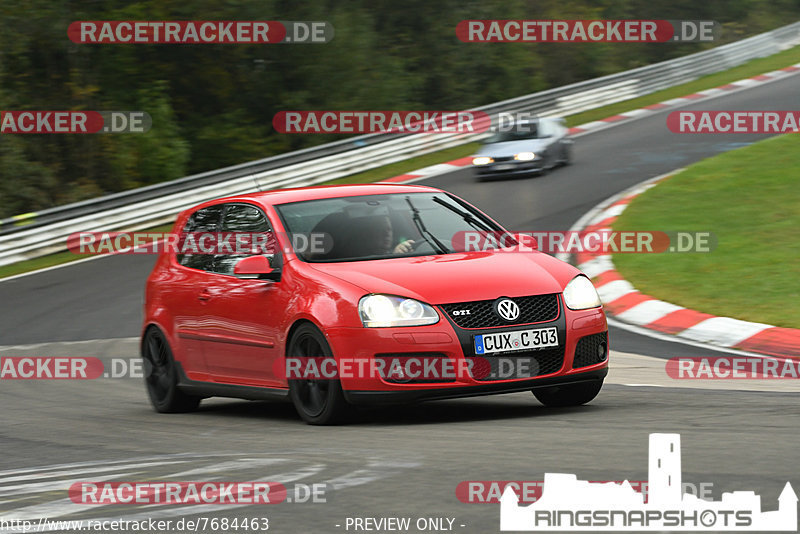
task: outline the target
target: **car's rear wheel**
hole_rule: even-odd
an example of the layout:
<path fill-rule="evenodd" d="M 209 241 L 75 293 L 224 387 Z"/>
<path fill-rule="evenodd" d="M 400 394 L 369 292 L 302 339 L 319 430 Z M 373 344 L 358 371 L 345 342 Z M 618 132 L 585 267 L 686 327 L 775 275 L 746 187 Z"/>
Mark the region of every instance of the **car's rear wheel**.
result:
<path fill-rule="evenodd" d="M 350 412 L 351 407 L 345 400 L 340 381 L 333 379 L 304 378 L 289 380 L 289 389 L 290 397 L 299 415 L 305 422 L 315 425 L 327 425 L 342 422 Z M 333 354 L 324 336 L 317 328 L 310 324 L 302 324 L 294 333 L 289 344 L 288 356 L 306 358 L 332 358 Z"/>
<path fill-rule="evenodd" d="M 593 380 L 593 381 L 567 385 L 533 389 L 532 391 L 535 397 L 544 405 L 550 407 L 564 407 L 581 405 L 592 401 L 599 393 L 603 384 L 603 380 Z"/>
<path fill-rule="evenodd" d="M 148 395 L 155 410 L 161 413 L 177 413 L 193 411 L 198 407 L 202 397 L 190 396 L 181 391 L 177 385 L 177 371 L 171 349 L 163 333 L 156 327 L 150 327 L 145 333 L 141 347 L 141 351 L 144 364 L 144 376 Z"/>

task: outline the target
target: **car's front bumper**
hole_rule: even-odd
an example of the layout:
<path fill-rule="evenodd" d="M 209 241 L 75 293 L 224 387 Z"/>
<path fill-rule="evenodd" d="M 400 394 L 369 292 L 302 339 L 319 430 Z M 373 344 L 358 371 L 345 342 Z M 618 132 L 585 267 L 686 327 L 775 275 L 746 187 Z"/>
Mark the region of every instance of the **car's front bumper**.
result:
<path fill-rule="evenodd" d="M 524 175 L 541 172 L 544 170 L 542 157 L 529 161 L 515 161 L 517 160 L 495 162 L 484 165 L 472 165 L 478 177 L 504 176 L 513 176 Z"/>
<path fill-rule="evenodd" d="M 531 379 L 489 383 L 467 386 L 440 388 L 411 389 L 388 391 L 361 391 L 345 390 L 344 394 L 349 403 L 359 405 L 401 404 L 427 400 L 437 400 L 520 392 L 527 391 L 542 387 L 548 387 L 603 380 L 608 372 L 608 365 L 595 370 L 565 375 Z"/>
<path fill-rule="evenodd" d="M 450 361 L 456 369 L 470 368 L 468 373 L 457 373 L 446 380 L 419 380 L 408 382 L 389 381 L 385 377 L 344 375 L 339 377 L 346 397 L 353 403 L 388 403 L 430 399 L 473 396 L 529 390 L 534 388 L 600 379 L 608 372 L 608 329 L 605 316 L 601 308 L 579 311 L 568 310 L 559 297 L 559 313 L 557 318 L 551 321 L 498 328 L 461 328 L 439 309 L 442 319 L 436 325 L 401 328 L 334 328 L 326 330 L 326 335 L 336 358 L 372 359 L 388 355 L 402 357 L 438 357 Z M 474 352 L 474 335 L 553 327 L 557 328 L 559 343 L 558 349 L 548 349 L 480 355 Z M 495 374 L 491 377 L 476 375 L 472 364 L 479 360 L 490 363 L 494 374 L 499 360 L 513 361 L 517 357 L 533 361 L 530 373 Z M 601 342 L 606 347 L 603 359 L 590 357 Z"/>

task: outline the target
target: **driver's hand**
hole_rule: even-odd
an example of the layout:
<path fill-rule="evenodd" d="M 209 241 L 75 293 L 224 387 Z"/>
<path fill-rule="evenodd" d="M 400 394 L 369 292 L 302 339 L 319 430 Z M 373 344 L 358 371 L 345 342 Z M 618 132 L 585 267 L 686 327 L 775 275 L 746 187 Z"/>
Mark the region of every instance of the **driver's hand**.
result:
<path fill-rule="evenodd" d="M 397 254 L 402 254 L 412 252 L 415 242 L 414 240 L 407 240 L 400 243 L 394 248 L 393 252 Z"/>

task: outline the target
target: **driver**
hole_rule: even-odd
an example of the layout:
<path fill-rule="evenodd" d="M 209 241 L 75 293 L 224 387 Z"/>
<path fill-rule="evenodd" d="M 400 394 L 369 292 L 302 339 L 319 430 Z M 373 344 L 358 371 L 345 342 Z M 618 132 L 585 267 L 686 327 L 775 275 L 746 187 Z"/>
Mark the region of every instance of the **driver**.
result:
<path fill-rule="evenodd" d="M 405 254 L 413 251 L 416 241 L 408 239 L 401 239 L 399 243 L 395 244 L 395 238 L 391 218 L 387 215 L 375 216 L 370 222 L 371 224 L 365 231 L 366 237 L 369 241 L 369 249 L 375 251 L 374 254 Z"/>

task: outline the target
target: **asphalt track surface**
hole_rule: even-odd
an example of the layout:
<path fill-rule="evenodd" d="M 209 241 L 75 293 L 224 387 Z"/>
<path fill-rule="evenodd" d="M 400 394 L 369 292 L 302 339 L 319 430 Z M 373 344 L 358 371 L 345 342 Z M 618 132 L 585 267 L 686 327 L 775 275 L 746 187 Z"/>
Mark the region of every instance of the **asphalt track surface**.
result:
<path fill-rule="evenodd" d="M 722 390 L 690 388 L 652 372 L 640 381 L 636 365 L 609 383 L 589 406 L 559 410 L 544 408 L 526 393 L 367 410 L 346 427 L 310 427 L 301 423 L 290 405 L 218 399 L 204 402 L 198 413 L 166 416 L 152 413 L 140 378 L 81 381 L 4 381 L 0 387 L 0 518 L 119 518 L 269 517 L 272 532 L 354 532 L 345 528 L 347 517 L 422 517 L 452 517 L 454 532 L 498 532 L 498 504 L 463 504 L 454 496 L 457 483 L 468 480 L 541 480 L 545 472 L 575 473 L 582 480 L 646 480 L 648 433 L 677 432 L 682 435 L 684 482 L 713 484 L 715 500 L 722 491 L 752 490 L 761 495 L 764 510 L 776 509 L 776 498 L 787 480 L 799 484 L 800 449 L 795 445 L 799 420 L 796 387 L 766 383 L 752 389 L 732 383 Z M 638 182 L 762 138 L 754 135 L 679 135 L 667 131 L 664 111 L 577 138 L 572 165 L 538 178 L 476 183 L 468 169 L 428 179 L 424 183 L 455 192 L 514 230 L 565 230 L 598 202 Z M 128 255 L 88 261 L 0 283 L 0 355 L 59 355 L 136 358 L 136 337 L 140 330 L 143 286 L 154 258 Z M 327 503 L 285 503 L 269 506 L 202 507 L 78 506 L 68 500 L 65 490 L 73 481 L 104 480 L 277 480 L 291 488 L 296 483 L 328 483 Z M 686 109 L 797 109 L 800 79 L 798 75 L 691 105 Z M 709 349 L 659 340 L 611 328 L 613 350 L 658 358 L 719 355 Z"/>

